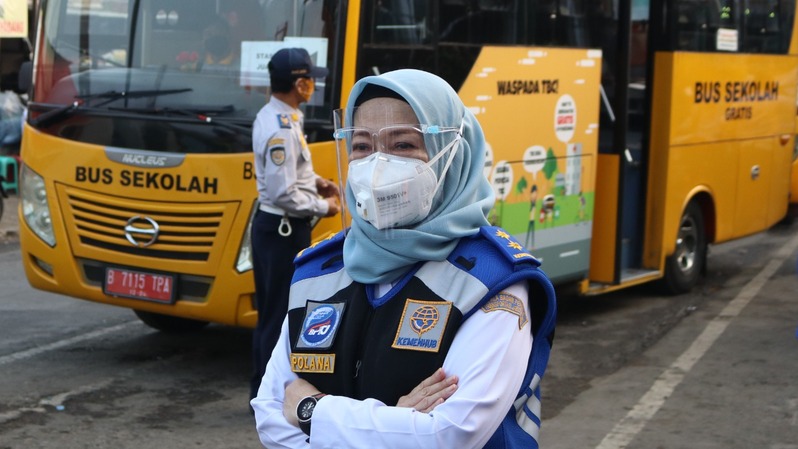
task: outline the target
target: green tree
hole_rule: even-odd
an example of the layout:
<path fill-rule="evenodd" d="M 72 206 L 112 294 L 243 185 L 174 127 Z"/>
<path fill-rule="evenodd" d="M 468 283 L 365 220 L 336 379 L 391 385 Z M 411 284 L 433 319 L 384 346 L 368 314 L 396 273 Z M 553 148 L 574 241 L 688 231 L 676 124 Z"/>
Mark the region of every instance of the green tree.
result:
<path fill-rule="evenodd" d="M 547 180 L 551 180 L 554 174 L 557 170 L 557 160 L 555 156 L 552 148 L 550 147 L 547 152 L 546 159 L 542 170 Z"/>
<path fill-rule="evenodd" d="M 516 184 L 515 189 L 516 189 L 516 193 L 520 194 L 524 192 L 525 191 L 528 184 L 527 180 L 523 175 Z"/>

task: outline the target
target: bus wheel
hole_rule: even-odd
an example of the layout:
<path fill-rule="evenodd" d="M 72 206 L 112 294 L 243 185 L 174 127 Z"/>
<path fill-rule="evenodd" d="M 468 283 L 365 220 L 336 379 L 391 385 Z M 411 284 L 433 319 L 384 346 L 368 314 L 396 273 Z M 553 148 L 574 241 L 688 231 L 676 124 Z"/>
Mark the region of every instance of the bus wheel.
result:
<path fill-rule="evenodd" d="M 183 318 L 138 310 L 133 310 L 138 318 L 145 324 L 153 328 L 166 333 L 182 333 L 200 330 L 209 324 L 208 322 Z"/>
<path fill-rule="evenodd" d="M 703 270 L 706 261 L 707 247 L 702 211 L 696 202 L 690 202 L 686 208 L 681 218 L 676 240 L 675 252 L 666 259 L 665 274 L 663 281 L 666 288 L 671 294 L 680 294 L 688 292 L 696 285 Z"/>

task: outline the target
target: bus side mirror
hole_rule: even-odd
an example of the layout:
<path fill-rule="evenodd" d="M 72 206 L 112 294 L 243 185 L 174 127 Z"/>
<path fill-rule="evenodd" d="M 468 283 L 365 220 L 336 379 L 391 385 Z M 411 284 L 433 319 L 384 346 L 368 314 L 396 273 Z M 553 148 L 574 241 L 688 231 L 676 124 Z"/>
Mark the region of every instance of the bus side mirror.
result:
<path fill-rule="evenodd" d="M 26 61 L 21 64 L 20 69 L 18 75 L 18 87 L 19 91 L 24 93 L 28 93 L 31 87 L 32 81 L 32 61 Z"/>

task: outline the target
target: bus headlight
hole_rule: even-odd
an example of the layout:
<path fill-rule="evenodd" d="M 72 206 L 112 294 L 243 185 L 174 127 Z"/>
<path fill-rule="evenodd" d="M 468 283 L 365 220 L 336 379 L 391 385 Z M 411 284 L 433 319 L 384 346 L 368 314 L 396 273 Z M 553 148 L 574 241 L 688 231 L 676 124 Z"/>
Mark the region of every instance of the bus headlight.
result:
<path fill-rule="evenodd" d="M 242 239 L 238 254 L 236 266 L 236 270 L 240 273 L 251 270 L 253 266 L 252 261 L 251 233 L 252 225 L 256 211 L 258 210 L 258 202 L 256 200 L 252 208 L 246 229 Z"/>
<path fill-rule="evenodd" d="M 28 167 L 24 163 L 20 175 L 20 196 L 23 216 L 26 223 L 36 234 L 40 238 L 50 246 L 55 246 L 56 241 L 54 236 L 49 206 L 47 197 L 46 188 L 43 178 Z"/>

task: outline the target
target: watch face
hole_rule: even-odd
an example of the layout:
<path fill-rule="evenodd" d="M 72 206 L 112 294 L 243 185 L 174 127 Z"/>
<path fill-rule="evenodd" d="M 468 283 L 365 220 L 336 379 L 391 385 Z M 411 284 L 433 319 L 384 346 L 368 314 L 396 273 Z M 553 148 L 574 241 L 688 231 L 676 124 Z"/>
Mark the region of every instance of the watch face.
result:
<path fill-rule="evenodd" d="M 312 397 L 307 397 L 302 399 L 299 403 L 297 407 L 297 416 L 300 421 L 305 421 L 310 419 L 316 404 L 316 399 Z"/>

